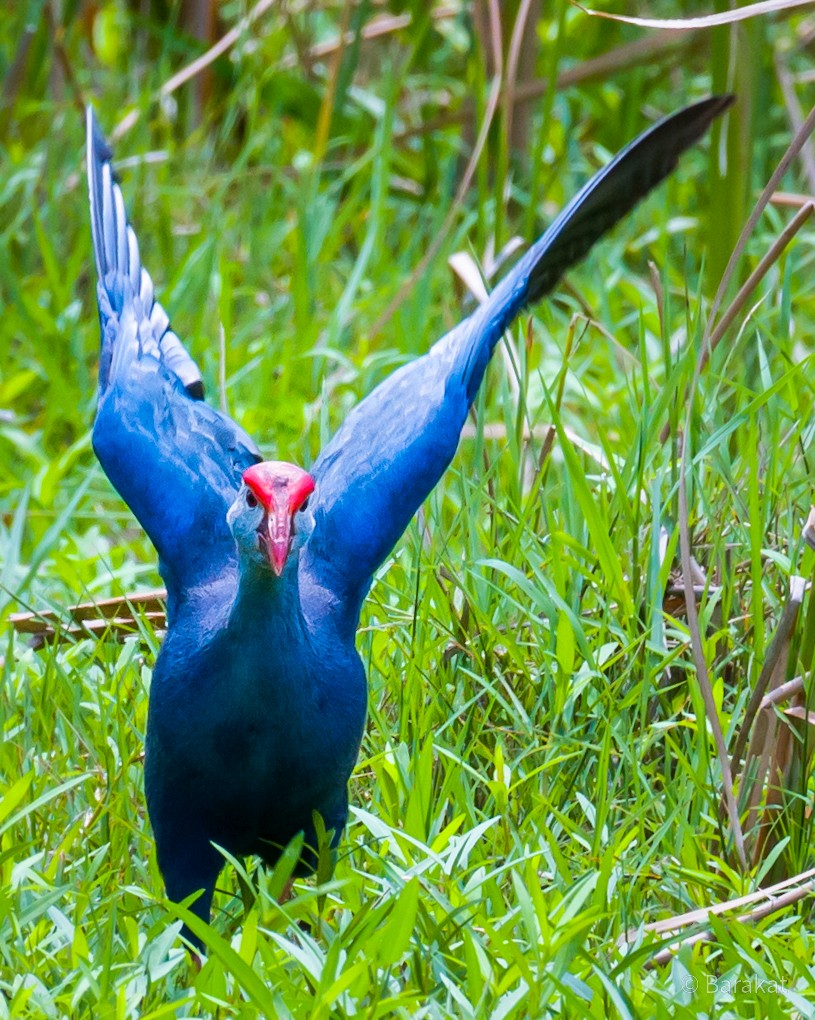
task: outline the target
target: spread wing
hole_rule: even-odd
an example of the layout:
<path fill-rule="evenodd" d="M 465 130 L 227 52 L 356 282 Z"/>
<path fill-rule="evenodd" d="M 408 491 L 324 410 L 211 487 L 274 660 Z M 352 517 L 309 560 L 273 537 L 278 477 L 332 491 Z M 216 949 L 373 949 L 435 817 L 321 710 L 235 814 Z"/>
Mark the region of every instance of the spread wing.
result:
<path fill-rule="evenodd" d="M 226 522 L 226 513 L 239 488 L 242 471 L 261 458 L 253 442 L 235 422 L 203 401 L 203 386 L 197 366 L 169 326 L 169 317 L 154 297 L 152 280 L 141 264 L 136 236 L 127 222 L 122 195 L 111 168 L 111 154 L 90 107 L 87 112 L 87 156 L 92 237 L 98 279 L 97 292 L 101 331 L 98 405 L 93 431 L 93 448 L 108 477 L 143 526 L 157 550 L 171 602 L 187 588 L 216 575 L 235 554 L 234 543 Z"/>
<path fill-rule="evenodd" d="M 710 97 L 662 120 L 631 143 L 587 183 L 476 312 L 436 343 L 426 355 L 397 370 L 353 410 L 311 469 L 316 488 L 311 499 L 315 524 L 307 546 L 306 567 L 313 575 L 357 613 L 373 575 L 454 456 L 463 424 L 497 341 L 520 311 L 549 292 L 568 268 L 584 256 L 592 245 L 674 169 L 681 153 L 703 135 L 712 121 L 732 103 L 733 96 Z"/>

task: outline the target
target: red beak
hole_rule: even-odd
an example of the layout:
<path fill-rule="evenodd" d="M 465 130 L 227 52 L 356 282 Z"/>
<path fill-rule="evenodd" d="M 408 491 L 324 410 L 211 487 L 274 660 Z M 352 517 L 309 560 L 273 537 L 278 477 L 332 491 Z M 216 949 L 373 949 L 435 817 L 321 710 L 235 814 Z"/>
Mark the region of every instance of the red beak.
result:
<path fill-rule="evenodd" d="M 278 578 L 282 573 L 291 548 L 291 519 L 288 507 L 271 509 L 264 520 L 261 536 L 264 542 L 271 566 Z"/>

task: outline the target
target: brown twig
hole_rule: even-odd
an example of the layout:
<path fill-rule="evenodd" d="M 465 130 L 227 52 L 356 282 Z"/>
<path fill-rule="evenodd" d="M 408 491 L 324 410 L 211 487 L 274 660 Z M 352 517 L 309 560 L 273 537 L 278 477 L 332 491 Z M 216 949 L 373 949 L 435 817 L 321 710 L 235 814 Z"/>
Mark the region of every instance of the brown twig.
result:
<path fill-rule="evenodd" d="M 747 913 L 739 915 L 737 919 L 739 923 L 754 923 L 801 900 L 815 891 L 815 879 L 811 879 L 802 886 L 792 889 Z M 715 936 L 710 932 L 701 932 L 696 934 L 671 945 L 658 952 L 646 966 L 650 968 L 668 963 L 681 948 L 712 940 Z"/>
<path fill-rule="evenodd" d="M 749 742 L 741 771 L 741 801 L 750 807 L 745 827 L 753 840 L 752 855 L 755 864 L 765 858 L 767 841 L 773 827 L 773 819 L 777 817 L 776 808 L 782 801 L 780 787 L 789 764 L 791 748 L 789 727 L 779 728 L 778 719 L 771 706 L 762 711 L 754 708 L 758 701 L 762 707 L 767 699 L 760 696 L 768 686 L 772 694 L 781 687 L 787 672 L 791 647 L 791 639 L 806 585 L 801 577 L 793 577 L 790 581 L 791 594 L 769 647 L 757 685 L 746 711 L 739 737 L 739 759 L 734 756 L 732 767 L 735 773 L 741 765 L 741 751 L 748 736 Z M 764 821 L 757 826 L 759 809 L 765 792 L 765 782 L 769 774 L 770 778 L 764 806 Z"/>
<path fill-rule="evenodd" d="M 663 934 L 676 933 L 689 926 L 706 922 L 710 916 L 716 916 L 748 906 L 761 900 L 771 898 L 793 886 L 798 887 L 803 883 L 815 880 L 815 867 L 772 885 L 734 899 L 699 908 L 644 925 L 642 929 L 646 933 Z M 640 928 L 632 928 L 619 938 L 617 944 L 622 947 L 636 940 L 639 935 Z"/>
<path fill-rule="evenodd" d="M 701 350 L 689 391 L 692 398 L 696 391 L 699 377 L 707 364 L 712 351 L 720 342 L 739 309 L 743 306 L 751 292 L 792 237 L 811 214 L 811 210 L 807 204 L 784 230 L 719 319 L 717 315 L 738 263 L 761 215 L 769 202 L 777 192 L 778 185 L 789 167 L 815 128 L 815 106 L 809 114 L 782 157 L 764 188 L 741 232 L 728 261 L 711 307 L 701 345 Z M 660 438 L 663 443 L 670 437 L 671 431 L 669 421 L 663 428 Z M 688 406 L 693 405 L 690 397 Z"/>
<path fill-rule="evenodd" d="M 333 115 L 342 64 L 346 45 L 353 45 L 354 34 L 347 31 L 351 16 L 352 4 L 347 3 L 343 6 L 340 36 L 340 44 L 332 51 L 327 86 L 323 94 L 315 130 L 314 151 L 314 159 L 317 164 L 321 163 L 328 145 L 331 122 Z M 351 41 L 347 42 L 349 35 Z"/>
<path fill-rule="evenodd" d="M 796 193 L 777 191 L 771 197 L 770 202 L 775 206 L 780 207 L 799 208 L 804 206 L 813 202 L 813 196 Z"/>
<path fill-rule="evenodd" d="M 770 692 L 763 698 L 760 706 L 761 710 L 766 710 L 775 706 L 804 690 L 804 681 L 803 676 L 798 676 L 780 685 Z"/>
<path fill-rule="evenodd" d="M 19 38 L 14 57 L 7 69 L 0 95 L 0 110 L 14 105 L 25 80 L 25 76 L 32 45 L 36 35 L 36 24 L 28 24 L 24 28 Z"/>
<path fill-rule="evenodd" d="M 159 589 L 80 604 L 67 609 L 67 620 L 54 610 L 18 613 L 10 616 L 9 621 L 16 631 L 23 634 L 52 636 L 80 623 L 85 625 L 99 621 L 106 625 L 114 622 L 120 627 L 123 620 L 132 623 L 137 616 L 143 615 L 155 619 L 164 615 L 165 590 Z"/>
<path fill-rule="evenodd" d="M 558 73 L 555 86 L 560 90 L 595 79 L 608 79 L 618 72 L 630 70 L 641 63 L 647 63 L 672 51 L 689 48 L 705 40 L 705 36 L 692 34 L 683 37 L 671 32 L 654 32 L 632 42 L 624 44 L 596 57 L 585 60 Z M 545 93 L 550 85 L 547 78 L 519 84 L 515 90 L 516 101 L 537 98 Z"/>
<path fill-rule="evenodd" d="M 140 615 L 130 615 L 126 616 L 83 620 L 79 623 L 67 626 L 47 627 L 31 635 L 28 640 L 29 646 L 36 650 L 55 640 L 59 643 L 86 638 L 100 639 L 107 636 L 120 641 L 136 632 L 140 621 L 147 623 L 155 633 L 166 630 L 166 615 L 162 612 L 146 612 Z"/>

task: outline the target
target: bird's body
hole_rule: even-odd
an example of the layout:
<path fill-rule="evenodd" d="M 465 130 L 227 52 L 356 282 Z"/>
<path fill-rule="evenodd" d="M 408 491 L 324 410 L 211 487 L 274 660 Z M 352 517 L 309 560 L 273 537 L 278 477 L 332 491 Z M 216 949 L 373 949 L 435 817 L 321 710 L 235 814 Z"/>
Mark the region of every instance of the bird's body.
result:
<path fill-rule="evenodd" d="M 93 433 L 94 448 L 108 476 L 151 536 L 168 590 L 168 630 L 152 679 L 146 745 L 146 793 L 160 864 L 170 897 L 177 901 L 203 889 L 192 909 L 207 920 L 224 849 L 235 855 L 257 854 L 272 865 L 289 842 L 303 834 L 302 869 L 313 867 L 318 828 L 332 831 L 335 845 L 347 817 L 347 783 L 358 753 L 366 713 L 366 678 L 354 642 L 360 612 L 371 578 L 452 459 L 464 422 L 496 343 L 517 313 L 549 291 L 568 267 L 673 169 L 679 156 L 730 103 L 730 96 L 702 101 L 662 121 L 630 145 L 587 184 L 478 310 L 418 359 L 396 371 L 354 409 L 308 473 L 290 464 L 263 462 L 253 442 L 227 415 L 205 404 L 200 375 L 155 297 L 110 166 L 111 155 L 89 109 L 88 156 L 91 214 L 102 338 L 98 410 Z"/>
<path fill-rule="evenodd" d="M 159 849 L 159 860 L 171 897 L 182 898 L 195 888 L 207 888 L 222 861 L 210 840 L 238 855 L 257 854 L 271 864 L 296 833 L 304 832 L 306 848 L 317 846 L 312 814 L 315 810 L 338 838 L 347 813 L 346 782 L 356 759 L 365 718 L 367 681 L 352 636 L 337 629 L 323 592 L 316 591 L 305 581 L 283 586 L 267 571 L 250 576 L 233 574 L 196 592 L 194 601 L 179 608 L 157 662 L 152 681 L 146 755 L 146 793 Z M 163 855 L 162 849 L 184 843 L 192 848 L 180 868 L 177 854 Z"/>

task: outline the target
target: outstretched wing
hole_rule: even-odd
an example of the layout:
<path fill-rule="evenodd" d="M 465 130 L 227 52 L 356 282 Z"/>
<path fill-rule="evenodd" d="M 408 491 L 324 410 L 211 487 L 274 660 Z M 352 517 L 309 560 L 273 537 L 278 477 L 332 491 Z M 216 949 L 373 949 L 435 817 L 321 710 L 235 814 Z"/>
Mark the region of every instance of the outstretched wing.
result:
<path fill-rule="evenodd" d="M 239 488 L 242 471 L 261 459 L 252 440 L 226 415 L 204 403 L 201 377 L 197 367 L 170 326 L 168 315 L 154 297 L 152 280 L 141 264 L 136 236 L 127 222 L 122 195 L 111 168 L 111 153 L 90 107 L 87 111 L 87 155 L 91 226 L 98 281 L 97 292 L 101 331 L 98 407 L 93 430 L 93 448 L 108 477 L 142 525 L 159 553 L 161 570 L 172 602 L 187 588 L 216 575 L 234 555 L 234 544 L 226 522 L 226 513 Z"/>
<path fill-rule="evenodd" d="M 316 488 L 311 499 L 315 524 L 307 546 L 306 569 L 352 609 L 357 612 L 376 568 L 382 562 L 453 457 L 464 422 L 497 341 L 521 310 L 550 291 L 568 268 L 583 257 L 592 245 L 674 169 L 682 152 L 702 136 L 714 118 L 732 104 L 733 96 L 712 97 L 665 118 L 633 141 L 587 183 L 476 312 L 435 344 L 427 354 L 396 371 L 353 410 L 311 469 Z"/>

